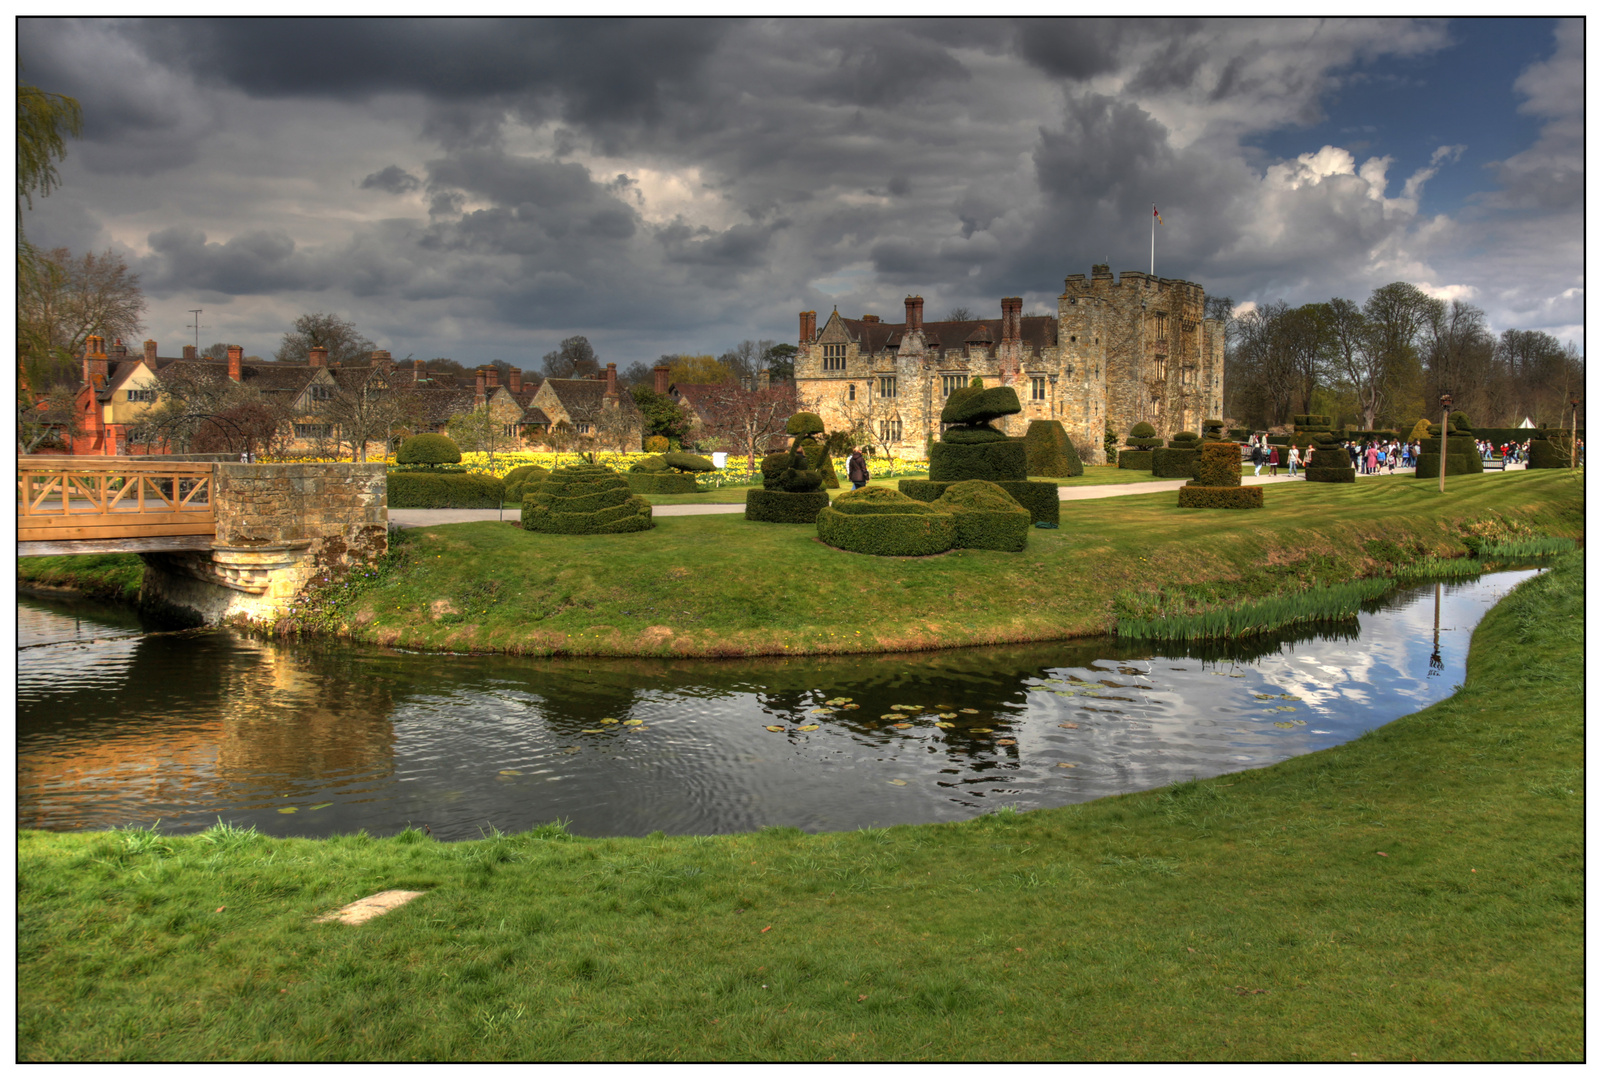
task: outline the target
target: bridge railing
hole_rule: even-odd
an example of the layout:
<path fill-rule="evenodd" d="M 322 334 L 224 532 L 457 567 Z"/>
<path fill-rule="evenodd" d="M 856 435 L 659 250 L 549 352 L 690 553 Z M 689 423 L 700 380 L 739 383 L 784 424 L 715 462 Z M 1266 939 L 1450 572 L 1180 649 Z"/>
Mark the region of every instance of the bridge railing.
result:
<path fill-rule="evenodd" d="M 164 462 L 157 458 L 18 457 L 18 542 L 201 535 L 215 531 L 214 468 L 209 462 Z"/>

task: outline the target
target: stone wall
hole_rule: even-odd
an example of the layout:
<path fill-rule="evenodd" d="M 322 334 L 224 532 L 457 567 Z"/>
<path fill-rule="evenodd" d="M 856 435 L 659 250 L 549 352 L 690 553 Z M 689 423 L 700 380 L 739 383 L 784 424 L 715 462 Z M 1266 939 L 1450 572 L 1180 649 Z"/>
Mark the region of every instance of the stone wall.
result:
<path fill-rule="evenodd" d="M 142 554 L 147 567 L 140 595 L 141 606 L 177 622 L 212 625 L 236 620 L 265 621 L 276 617 L 313 578 L 339 577 L 355 566 L 372 563 L 388 550 L 385 465 L 332 463 L 253 465 L 230 463 L 214 465 L 216 533 L 212 551 Z"/>

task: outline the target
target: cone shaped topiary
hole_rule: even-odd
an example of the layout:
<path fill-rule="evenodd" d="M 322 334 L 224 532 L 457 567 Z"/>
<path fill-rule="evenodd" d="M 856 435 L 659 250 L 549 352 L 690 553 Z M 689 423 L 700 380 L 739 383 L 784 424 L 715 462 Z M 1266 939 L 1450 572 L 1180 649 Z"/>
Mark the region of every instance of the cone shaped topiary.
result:
<path fill-rule="evenodd" d="M 502 478 L 505 484 L 505 500 L 520 504 L 524 495 L 529 487 L 549 474 L 549 470 L 537 465 L 525 465 L 513 469 Z"/>
<path fill-rule="evenodd" d="M 582 464 L 556 469 L 534 486 L 524 495 L 521 523 L 524 530 L 560 534 L 603 534 L 642 531 L 653 527 L 651 505 L 642 497 L 631 492 L 628 481 L 622 474 L 604 466 Z"/>
<path fill-rule="evenodd" d="M 1069 477 L 1082 475 L 1084 470 L 1078 455 L 1061 422 L 1053 420 L 1032 420 L 1025 435 L 1026 469 L 1028 476 Z"/>
<path fill-rule="evenodd" d="M 887 488 L 867 487 L 842 494 L 834 502 L 817 513 L 816 521 L 819 537 L 825 544 L 848 551 L 885 556 L 915 556 L 937 554 L 951 549 L 957 541 L 956 516 Z"/>
<path fill-rule="evenodd" d="M 1208 442 L 1203 444 L 1197 470 L 1197 477 L 1178 490 L 1178 505 L 1182 508 L 1215 508 L 1238 509 L 1263 508 L 1263 489 L 1259 487 L 1246 487 L 1241 484 L 1239 444 L 1229 442 Z"/>

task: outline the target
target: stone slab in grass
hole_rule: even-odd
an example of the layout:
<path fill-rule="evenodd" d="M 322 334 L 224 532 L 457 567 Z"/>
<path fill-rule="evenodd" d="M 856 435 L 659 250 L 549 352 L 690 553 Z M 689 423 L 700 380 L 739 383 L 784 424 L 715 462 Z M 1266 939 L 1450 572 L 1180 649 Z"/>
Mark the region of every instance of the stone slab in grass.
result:
<path fill-rule="evenodd" d="M 383 891 L 358 900 L 314 920 L 319 923 L 340 922 L 349 925 L 360 925 L 378 916 L 405 904 L 418 897 L 423 896 L 423 892 L 396 889 Z"/>

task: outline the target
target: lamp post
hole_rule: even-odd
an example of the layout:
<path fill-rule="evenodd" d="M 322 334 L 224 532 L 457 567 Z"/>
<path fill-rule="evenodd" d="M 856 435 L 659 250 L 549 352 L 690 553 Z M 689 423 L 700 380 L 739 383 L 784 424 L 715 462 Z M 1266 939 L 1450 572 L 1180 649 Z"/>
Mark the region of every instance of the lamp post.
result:
<path fill-rule="evenodd" d="M 1578 454 L 1577 445 L 1577 410 L 1581 400 L 1580 395 L 1576 394 L 1569 399 L 1571 407 L 1571 434 L 1569 454 L 1571 468 L 1576 467 Z"/>
<path fill-rule="evenodd" d="M 1440 401 L 1443 411 L 1443 418 L 1440 445 L 1440 463 L 1439 486 L 1440 493 L 1444 493 L 1445 487 L 1447 451 L 1448 441 L 1448 418 L 1452 400 L 1450 392 L 1443 392 L 1440 396 Z"/>

